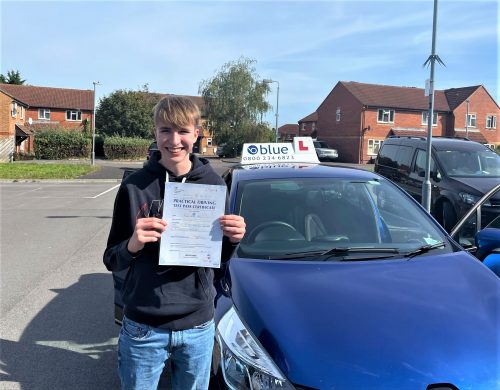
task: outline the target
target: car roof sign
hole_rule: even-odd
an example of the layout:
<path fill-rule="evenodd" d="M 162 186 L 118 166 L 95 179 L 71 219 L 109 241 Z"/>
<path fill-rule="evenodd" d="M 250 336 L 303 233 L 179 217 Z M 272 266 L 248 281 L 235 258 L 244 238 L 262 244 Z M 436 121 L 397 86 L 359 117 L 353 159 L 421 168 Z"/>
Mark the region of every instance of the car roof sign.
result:
<path fill-rule="evenodd" d="M 319 163 L 319 161 L 314 146 L 313 141 L 311 137 L 294 137 L 293 143 L 244 143 L 242 153 L 241 164 L 278 163 Z"/>

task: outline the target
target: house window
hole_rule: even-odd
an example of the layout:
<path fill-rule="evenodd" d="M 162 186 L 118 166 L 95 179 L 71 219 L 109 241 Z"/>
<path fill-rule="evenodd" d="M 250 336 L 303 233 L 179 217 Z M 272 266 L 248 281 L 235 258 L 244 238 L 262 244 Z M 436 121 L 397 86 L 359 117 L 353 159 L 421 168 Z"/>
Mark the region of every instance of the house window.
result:
<path fill-rule="evenodd" d="M 378 109 L 378 122 L 385 123 L 394 123 L 394 110 L 382 109 Z"/>
<path fill-rule="evenodd" d="M 476 114 L 468 114 L 467 118 L 467 122 L 466 126 L 471 127 L 476 127 Z"/>
<path fill-rule="evenodd" d="M 312 131 L 315 131 L 316 127 L 316 122 L 312 122 L 312 126 L 311 124 L 312 128 L 311 126 Z"/>
<path fill-rule="evenodd" d="M 24 119 L 25 115 L 25 110 L 24 106 L 21 106 L 21 119 Z"/>
<path fill-rule="evenodd" d="M 50 120 L 50 109 L 39 109 L 38 112 L 38 118 L 44 120 Z"/>
<path fill-rule="evenodd" d="M 428 125 L 428 111 L 424 111 L 423 113 L 422 111 L 422 125 Z M 433 112 L 433 118 L 432 125 L 435 126 L 437 125 L 437 119 L 438 117 L 436 112 Z"/>
<path fill-rule="evenodd" d="M 300 126 L 300 131 L 304 131 L 305 129 L 305 123 L 301 123 Z"/>
<path fill-rule="evenodd" d="M 16 102 L 12 102 L 12 109 L 11 111 L 12 117 L 16 117 L 17 115 L 17 104 Z"/>
<path fill-rule="evenodd" d="M 71 121 L 81 121 L 81 111 L 71 110 L 67 110 L 66 113 L 66 120 Z"/>
<path fill-rule="evenodd" d="M 336 110 L 336 122 L 339 122 L 341 119 L 341 110 L 339 106 Z"/>
<path fill-rule="evenodd" d="M 212 145 L 212 138 L 207 138 L 207 146 L 211 147 Z"/>
<path fill-rule="evenodd" d="M 381 145 L 382 145 L 383 141 L 383 140 L 368 139 L 368 155 L 377 155 Z"/>
<path fill-rule="evenodd" d="M 494 115 L 488 115 L 486 118 L 486 128 L 489 129 L 496 129 L 496 116 Z"/>

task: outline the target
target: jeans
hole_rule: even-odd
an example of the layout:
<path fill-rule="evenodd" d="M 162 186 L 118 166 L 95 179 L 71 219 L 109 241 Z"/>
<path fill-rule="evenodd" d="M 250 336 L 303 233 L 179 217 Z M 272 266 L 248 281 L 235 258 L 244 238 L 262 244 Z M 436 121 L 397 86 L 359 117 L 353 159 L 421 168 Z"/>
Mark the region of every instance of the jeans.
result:
<path fill-rule="evenodd" d="M 166 361 L 171 358 L 172 368 L 172 386 L 174 390 L 184 390 L 193 389 L 204 390 L 208 389 L 215 328 L 213 320 L 190 329 L 178 331 L 174 331 L 156 328 L 136 322 L 124 317 L 118 343 L 118 362 L 119 374 L 123 390 L 156 390 Z"/>

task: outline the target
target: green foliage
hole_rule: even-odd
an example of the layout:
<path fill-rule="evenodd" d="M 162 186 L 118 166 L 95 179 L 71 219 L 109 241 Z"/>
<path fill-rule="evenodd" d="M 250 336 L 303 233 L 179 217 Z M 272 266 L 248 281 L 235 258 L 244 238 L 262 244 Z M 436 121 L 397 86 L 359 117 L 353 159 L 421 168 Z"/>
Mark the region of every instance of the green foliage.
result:
<path fill-rule="evenodd" d="M 91 138 L 85 137 L 82 133 L 66 131 L 60 131 L 49 130 L 36 133 L 34 143 L 35 155 L 37 159 L 46 159 L 53 160 L 73 158 L 88 158 L 90 155 L 92 146 L 91 142 Z"/>
<path fill-rule="evenodd" d="M 131 160 L 136 159 L 145 159 L 149 145 L 151 143 L 150 139 L 146 139 L 130 137 L 122 137 L 115 136 L 111 137 L 106 137 L 104 141 L 104 154 L 107 159 L 127 159 Z"/>
<path fill-rule="evenodd" d="M 22 79 L 21 78 L 20 73 L 17 69 L 16 71 L 10 69 L 5 77 L 3 74 L 0 74 L 0 83 L 13 84 L 20 85 L 24 84 L 26 80 Z"/>
<path fill-rule="evenodd" d="M 153 108 L 161 96 L 157 94 L 149 93 L 145 84 L 141 91 L 121 90 L 115 91 L 110 95 L 101 99 L 96 114 L 96 127 L 100 134 L 108 136 L 134 137 L 150 139 L 154 131 L 153 112 Z"/>
<path fill-rule="evenodd" d="M 264 142 L 268 140 L 266 128 L 269 128 L 262 121 L 263 114 L 270 109 L 270 105 L 266 102 L 266 97 L 270 90 L 269 86 L 262 82 L 255 69 L 256 61 L 242 57 L 237 61 L 226 63 L 213 78 L 200 83 L 199 91 L 204 99 L 205 105 L 204 113 L 210 124 L 210 128 L 217 143 L 223 143 L 239 145 L 243 142 Z"/>

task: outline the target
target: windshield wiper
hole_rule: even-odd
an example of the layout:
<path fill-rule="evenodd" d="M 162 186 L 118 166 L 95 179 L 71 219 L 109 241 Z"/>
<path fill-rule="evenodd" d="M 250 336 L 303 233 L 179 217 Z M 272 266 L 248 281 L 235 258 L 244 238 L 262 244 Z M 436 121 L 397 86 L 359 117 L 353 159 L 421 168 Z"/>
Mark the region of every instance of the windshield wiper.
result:
<path fill-rule="evenodd" d="M 363 254 L 380 254 L 375 256 L 364 256 L 359 258 L 360 260 L 369 259 L 377 259 L 387 257 L 387 254 L 398 254 L 399 250 L 396 248 L 386 248 L 364 247 L 335 247 L 325 251 L 314 250 L 316 251 L 295 252 L 286 254 L 267 257 L 271 260 L 282 259 L 309 258 L 307 257 L 325 257 L 327 259 L 335 255 L 349 255 L 354 253 Z"/>
<path fill-rule="evenodd" d="M 412 251 L 405 254 L 404 257 L 406 257 L 410 259 L 414 257 L 428 252 L 434 249 L 442 248 L 446 246 L 444 242 L 439 242 L 435 244 L 430 244 L 424 245 Z"/>
<path fill-rule="evenodd" d="M 385 247 L 335 247 L 323 253 L 323 256 L 325 256 L 325 261 L 334 256 L 338 256 L 341 257 L 341 261 L 352 261 L 371 260 L 375 260 L 387 258 L 396 256 L 399 252 L 399 249 L 395 248 Z"/>

